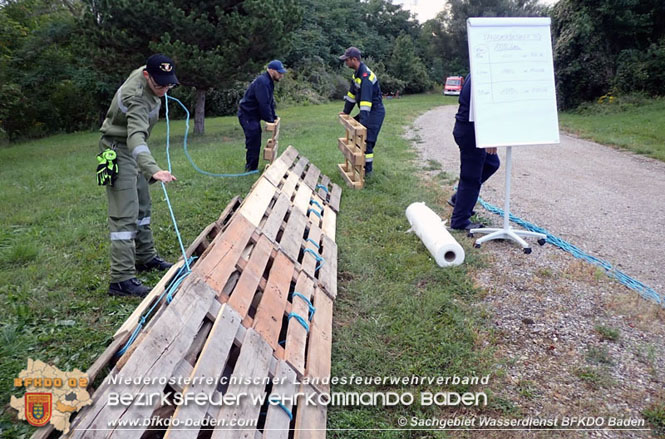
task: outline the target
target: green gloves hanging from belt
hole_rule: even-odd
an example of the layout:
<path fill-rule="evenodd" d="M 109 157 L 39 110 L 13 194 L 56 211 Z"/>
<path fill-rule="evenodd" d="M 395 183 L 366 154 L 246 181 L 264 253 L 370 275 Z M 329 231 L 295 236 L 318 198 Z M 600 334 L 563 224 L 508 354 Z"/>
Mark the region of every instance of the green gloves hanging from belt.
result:
<path fill-rule="evenodd" d="M 111 149 L 107 149 L 97 155 L 97 160 L 98 164 L 97 169 L 97 179 L 98 185 L 110 185 L 112 186 L 118 174 L 119 170 L 117 162 L 117 155 L 115 151 Z"/>

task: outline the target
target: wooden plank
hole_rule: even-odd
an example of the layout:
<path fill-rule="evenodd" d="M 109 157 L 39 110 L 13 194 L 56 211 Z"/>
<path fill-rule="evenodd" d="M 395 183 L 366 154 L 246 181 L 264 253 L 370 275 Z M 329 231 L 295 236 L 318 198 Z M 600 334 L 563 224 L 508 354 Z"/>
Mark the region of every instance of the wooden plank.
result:
<path fill-rule="evenodd" d="M 242 319 L 240 315 L 228 305 L 223 305 L 218 314 L 209 336 L 202 350 L 199 358 L 190 377 L 192 384 L 185 387 L 183 393 L 204 394 L 210 397 L 215 391 L 220 377 L 226 365 L 237 331 Z M 186 421 L 197 423 L 204 419 L 208 410 L 208 406 L 196 404 L 179 405 L 171 418 L 180 420 L 181 429 L 176 426 L 172 427 L 166 432 L 165 439 L 196 439 L 199 432 L 190 428 L 182 431 Z"/>
<path fill-rule="evenodd" d="M 215 297 L 215 292 L 194 274 L 190 274 L 181 287 L 181 291 L 165 309 L 163 315 L 146 335 L 144 342 L 140 344 L 118 376 L 128 379 L 135 377 L 170 378 L 179 362 L 187 351 L 197 333 L 200 324 Z M 92 409 L 78 415 L 84 417 L 76 431 L 72 433 L 72 438 L 87 438 L 116 437 L 126 439 L 141 438 L 143 430 L 115 430 L 111 432 L 99 429 L 108 429 L 108 421 L 119 419 L 130 420 L 148 418 L 156 407 L 148 405 L 141 406 L 134 404 L 129 407 L 113 407 L 109 405 L 108 393 L 115 388 L 106 389 Z M 136 394 L 141 393 L 148 394 L 163 391 L 163 385 L 149 384 L 129 387 Z"/>
<path fill-rule="evenodd" d="M 348 186 L 352 187 L 354 189 L 362 189 L 363 185 L 363 181 L 356 181 L 351 178 L 344 168 L 344 165 L 340 164 L 338 164 L 338 168 L 339 168 L 341 174 Z M 352 171 L 351 174 L 354 175 L 356 171 Z"/>
<path fill-rule="evenodd" d="M 254 328 L 270 345 L 274 350 L 278 350 L 278 340 L 281 329 L 285 306 L 287 301 L 294 269 L 294 264 L 281 252 L 277 252 L 269 277 L 254 319 Z"/>
<path fill-rule="evenodd" d="M 303 397 L 299 397 L 294 434 L 294 439 L 326 439 L 326 425 L 327 407 L 324 405 L 310 404 L 306 404 Z M 301 385 L 299 392 L 307 395 L 312 393 L 313 389 L 309 386 Z"/>
<path fill-rule="evenodd" d="M 312 252 L 313 252 L 317 255 L 321 255 L 319 251 L 321 243 L 321 230 L 317 227 L 311 227 L 309 232 L 308 239 L 305 243 L 305 248 L 312 251 L 305 251 L 303 255 L 301 266 L 304 271 L 313 278 L 315 277 L 315 272 L 319 262 L 317 261 L 316 257 Z M 310 241 L 310 239 L 316 243 L 315 245 Z M 314 212 L 309 215 L 314 217 Z"/>
<path fill-rule="evenodd" d="M 308 331 L 294 318 L 289 321 L 286 338 L 285 349 L 285 360 L 301 375 L 305 375 L 305 349 L 308 335 Z M 312 279 L 303 273 L 300 273 L 295 288 L 294 292 L 300 293 L 313 303 L 314 284 Z M 309 306 L 302 298 L 294 295 L 292 298 L 291 312 L 301 316 L 306 322 L 310 323 L 309 314 Z"/>
<path fill-rule="evenodd" d="M 244 269 L 228 302 L 240 315 L 242 318 L 246 317 L 257 289 L 261 280 L 274 245 L 262 234 L 253 250 L 249 260 Z"/>
<path fill-rule="evenodd" d="M 330 190 L 330 192 L 329 205 L 337 212 L 339 212 L 341 199 L 342 189 L 339 185 L 333 184 L 332 185 L 332 190 Z"/>
<path fill-rule="evenodd" d="M 259 179 L 256 185 L 246 199 L 238 211 L 241 214 L 247 218 L 255 227 L 259 227 L 261 220 L 275 193 L 276 189 L 267 179 Z"/>
<path fill-rule="evenodd" d="M 214 289 L 220 294 L 231 274 L 235 271 L 237 262 L 255 230 L 252 224 L 242 215 L 237 215 L 224 232 L 216 237 L 211 246 L 193 268 L 192 272 L 201 276 Z"/>
<path fill-rule="evenodd" d="M 303 213 L 296 209 L 292 209 L 290 214 L 281 239 L 280 244 L 282 250 L 292 261 L 297 262 L 302 244 L 303 244 L 303 238 L 307 222 L 307 219 Z"/>
<path fill-rule="evenodd" d="M 313 192 L 318 180 L 321 173 L 320 169 L 312 163 L 310 163 L 309 167 L 303 180 L 304 184 L 308 186 Z"/>
<path fill-rule="evenodd" d="M 281 119 L 279 117 L 274 121 L 276 122 L 266 122 L 265 126 L 265 130 L 269 132 L 277 132 L 279 131 L 280 123 Z"/>
<path fill-rule="evenodd" d="M 280 193 L 262 229 L 264 235 L 268 237 L 271 241 L 276 242 L 278 233 L 291 204 L 290 199 L 282 193 Z"/>
<path fill-rule="evenodd" d="M 285 158 L 285 154 L 282 154 L 279 159 L 275 160 L 270 166 L 264 173 L 262 177 L 263 177 L 276 187 L 278 187 L 288 169 L 292 163 L 288 158 Z"/>
<path fill-rule="evenodd" d="M 337 244 L 325 235 L 323 235 L 323 243 L 321 249 L 323 253 L 324 262 L 319 271 L 319 280 L 326 293 L 333 299 L 335 299 L 337 292 Z"/>
<path fill-rule="evenodd" d="M 329 191 L 330 179 L 327 175 L 323 174 L 321 179 L 320 184 L 321 187 L 316 188 L 316 191 L 319 196 L 327 203 L 330 197 Z"/>
<path fill-rule="evenodd" d="M 327 235 L 330 239 L 335 240 L 336 232 L 336 214 L 334 210 L 327 204 L 324 208 L 324 212 L 321 226 L 323 233 Z"/>
<path fill-rule="evenodd" d="M 299 155 L 299 153 L 296 148 L 295 148 L 291 145 L 289 145 L 282 155 L 281 158 L 286 161 L 289 162 L 289 165 L 292 165 L 295 160 Z"/>
<path fill-rule="evenodd" d="M 320 393 L 327 393 L 331 390 L 328 383 L 331 372 L 332 336 L 333 306 L 333 302 L 321 289 L 317 288 L 314 292 L 312 301 L 316 310 L 310 326 L 309 340 L 307 352 L 306 376 L 313 378 L 312 383 L 318 383 L 314 386 Z"/>
<path fill-rule="evenodd" d="M 228 223 L 231 218 L 235 212 L 242 202 L 242 198 L 239 196 L 234 196 L 231 200 L 220 215 L 217 221 L 216 221 L 218 225 L 223 226 Z"/>
<path fill-rule="evenodd" d="M 232 382 L 227 391 L 229 395 L 247 395 L 239 400 L 239 404 L 227 405 L 223 406 L 216 417 L 216 419 L 223 421 L 224 425 L 230 425 L 231 420 L 242 420 L 246 421 L 258 419 L 261 406 L 252 401 L 252 395 L 261 395 L 265 393 L 264 386 L 252 384 L 252 380 L 267 378 L 272 354 L 272 350 L 269 344 L 256 331 L 249 329 L 243 341 L 242 347 L 231 378 Z M 218 429 L 213 432 L 212 439 L 254 439 L 256 430 L 238 429 Z M 245 384 L 248 380 L 251 384 Z"/>
<path fill-rule="evenodd" d="M 303 156 L 299 156 L 299 159 L 295 165 L 291 170 L 298 178 L 299 179 L 301 179 L 303 173 L 306 167 L 309 163 L 309 160 L 305 157 Z"/>
<path fill-rule="evenodd" d="M 338 138 L 338 147 L 348 161 L 351 162 L 354 167 L 357 166 L 364 165 L 365 157 L 362 151 L 350 144 L 343 138 Z"/>
<path fill-rule="evenodd" d="M 313 192 L 311 188 L 306 185 L 302 184 L 298 188 L 296 195 L 293 201 L 293 204 L 302 214 L 307 215 L 307 212 L 310 206 L 310 202 L 312 198 Z"/>
<path fill-rule="evenodd" d="M 286 179 L 280 191 L 285 194 L 289 198 L 290 202 L 295 194 L 296 188 L 300 180 L 298 176 L 292 172 L 288 171 Z"/>
<path fill-rule="evenodd" d="M 293 398 L 297 390 L 296 379 L 296 373 L 283 361 L 279 361 L 274 377 L 278 384 L 275 385 L 270 393 L 288 409 L 293 413 Z M 263 439 L 289 439 L 289 431 L 290 419 L 288 415 L 279 405 L 271 404 L 268 408 L 263 431 Z"/>

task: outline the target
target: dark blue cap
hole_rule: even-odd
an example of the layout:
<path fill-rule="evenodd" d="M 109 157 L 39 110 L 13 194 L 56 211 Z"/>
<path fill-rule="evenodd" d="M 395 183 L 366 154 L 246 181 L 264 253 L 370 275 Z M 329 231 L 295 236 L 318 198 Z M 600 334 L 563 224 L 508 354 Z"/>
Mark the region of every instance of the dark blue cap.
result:
<path fill-rule="evenodd" d="M 355 47 L 349 47 L 342 56 L 339 57 L 340 60 L 345 60 L 349 58 L 357 58 L 359 61 L 361 58 L 361 53 L 359 49 Z"/>
<path fill-rule="evenodd" d="M 270 69 L 275 70 L 280 73 L 286 73 L 287 71 L 284 67 L 283 63 L 281 61 L 277 60 L 273 60 L 268 64 L 267 68 Z"/>
<path fill-rule="evenodd" d="M 170 58 L 162 54 L 156 54 L 149 57 L 146 62 L 146 70 L 152 77 L 156 83 L 163 86 L 179 84 L 175 74 L 175 64 Z"/>

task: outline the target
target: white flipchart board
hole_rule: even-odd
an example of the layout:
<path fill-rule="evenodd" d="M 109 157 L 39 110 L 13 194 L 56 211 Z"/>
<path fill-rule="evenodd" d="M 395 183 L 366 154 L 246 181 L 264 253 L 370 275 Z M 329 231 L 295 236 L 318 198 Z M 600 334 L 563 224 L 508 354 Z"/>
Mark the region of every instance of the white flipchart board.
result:
<path fill-rule="evenodd" d="M 471 119 L 475 121 L 476 143 L 479 148 L 559 143 L 559 134 L 549 18 L 468 18 L 467 24 L 470 67 L 472 80 Z"/>

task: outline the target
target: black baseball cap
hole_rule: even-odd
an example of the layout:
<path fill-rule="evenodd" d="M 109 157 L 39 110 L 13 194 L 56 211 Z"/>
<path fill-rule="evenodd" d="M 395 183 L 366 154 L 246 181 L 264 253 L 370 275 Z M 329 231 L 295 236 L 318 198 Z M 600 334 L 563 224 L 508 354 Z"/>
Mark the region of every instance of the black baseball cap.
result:
<path fill-rule="evenodd" d="M 172 59 L 162 54 L 154 54 L 147 59 L 146 64 L 146 70 L 152 77 L 157 84 L 163 86 L 179 84 L 175 74 L 175 65 Z"/>
<path fill-rule="evenodd" d="M 346 59 L 354 57 L 360 60 L 361 58 L 361 53 L 359 49 L 355 47 L 349 47 L 342 56 L 339 57 L 340 60 L 346 60 Z"/>

